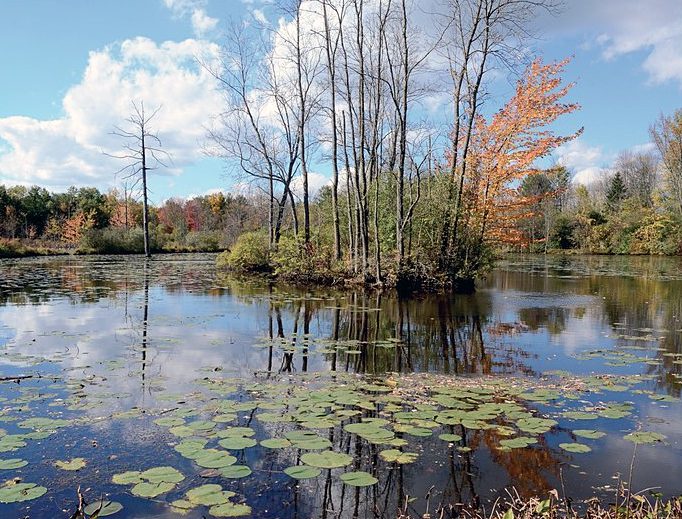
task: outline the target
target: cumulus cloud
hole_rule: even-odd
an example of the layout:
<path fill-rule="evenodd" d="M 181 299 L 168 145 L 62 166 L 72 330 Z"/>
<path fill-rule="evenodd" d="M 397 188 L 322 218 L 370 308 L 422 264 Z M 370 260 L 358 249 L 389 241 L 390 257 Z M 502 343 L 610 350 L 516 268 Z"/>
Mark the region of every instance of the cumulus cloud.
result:
<path fill-rule="evenodd" d="M 191 16 L 191 23 L 196 35 L 199 37 L 203 37 L 215 29 L 219 21 L 217 18 L 214 18 L 207 15 L 204 9 L 196 9 Z"/>
<path fill-rule="evenodd" d="M 606 168 L 603 167 L 605 157 L 601 147 L 591 146 L 587 145 L 582 139 L 579 138 L 568 142 L 559 147 L 555 152 L 555 156 L 559 164 L 574 172 L 573 181 L 585 185 L 589 184 L 601 177 Z"/>
<path fill-rule="evenodd" d="M 682 47 L 682 3 L 677 0 L 650 0 L 646 2 L 639 0 L 604 0 L 597 2 L 590 0 L 573 0 L 566 3 L 564 12 L 560 16 L 552 17 L 539 17 L 538 23 L 545 33 L 568 35 L 582 34 L 586 32 L 590 35 L 584 43 L 584 48 L 598 48 L 604 59 L 611 60 L 630 53 L 642 52 L 645 57 L 642 66 L 651 82 L 658 83 L 668 81 L 677 81 L 682 87 L 682 55 L 679 51 Z"/>
<path fill-rule="evenodd" d="M 15 116 L 0 119 L 0 140 L 7 144 L 0 154 L 0 178 L 4 183 L 25 184 L 38 183 L 54 189 L 62 189 L 71 185 L 95 185 L 105 188 L 113 183 L 113 173 L 122 167 L 120 161 L 107 156 L 102 152 L 115 153 L 123 146 L 121 140 L 110 134 L 115 126 L 123 126 L 131 111 L 131 102 L 143 101 L 148 108 L 162 107 L 153 121 L 153 127 L 158 133 L 164 148 L 172 155 L 174 168 L 165 173 L 178 174 L 183 167 L 202 157 L 200 141 L 205 137 L 204 127 L 214 113 L 221 111 L 223 102 L 213 77 L 196 63 L 196 55 L 211 59 L 218 55 L 218 45 L 191 39 L 180 42 L 166 42 L 158 44 L 146 38 L 135 38 L 90 54 L 87 66 L 81 81 L 68 90 L 62 101 L 63 116 L 54 120 L 44 120 Z"/>
<path fill-rule="evenodd" d="M 205 12 L 206 0 L 164 0 L 165 5 L 177 18 L 190 18 L 195 35 L 200 38 L 205 37 L 218 26 L 219 19 L 211 17 Z"/>

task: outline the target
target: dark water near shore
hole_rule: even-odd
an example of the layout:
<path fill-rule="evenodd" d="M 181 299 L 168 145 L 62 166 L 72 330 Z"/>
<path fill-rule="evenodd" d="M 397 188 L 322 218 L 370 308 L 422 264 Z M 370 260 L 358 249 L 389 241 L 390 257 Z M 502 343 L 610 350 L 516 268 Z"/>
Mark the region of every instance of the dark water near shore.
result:
<path fill-rule="evenodd" d="M 46 488 L 44 495 L 24 502 L 0 504 L 0 517 L 67 518 L 76 509 L 78 485 L 89 502 L 103 495 L 125 507 L 113 517 L 208 517 L 207 505 L 181 512 L 168 506 L 194 487 L 208 483 L 236 493 L 230 501 L 249 505 L 252 517 L 393 517 L 404 504 L 415 518 L 429 510 L 456 503 L 485 504 L 513 485 L 523 495 L 543 494 L 562 485 L 576 501 L 595 495 L 609 503 L 620 481 L 632 478 L 632 490 L 682 494 L 682 261 L 668 258 L 643 258 L 511 256 L 503 259 L 475 294 L 463 296 L 432 295 L 403 300 L 389 294 L 270 287 L 259 281 L 235 279 L 214 270 L 214 255 L 167 255 L 146 262 L 136 257 L 44 258 L 0 261 L 0 377 L 31 376 L 20 381 L 0 381 L 0 460 L 19 459 L 28 464 L 0 470 L 0 482 L 17 478 Z M 316 432 L 327 443 L 319 449 L 247 447 L 230 449 L 217 444 L 234 427 L 250 427 L 254 439 L 281 438 L 298 429 Z M 209 473 L 173 448 L 195 436 L 207 441 L 206 448 L 227 451 L 252 473 L 240 478 Z M 131 494 L 131 485 L 113 484 L 111 475 L 160 466 L 174 466 L 185 478 L 170 490 L 150 499 Z M 294 480 L 282 470 L 325 448 L 349 454 L 353 462 L 309 479 Z M 371 441 L 343 428 L 368 417 L 401 441 L 394 445 Z M 379 482 L 361 488 L 342 483 L 343 471 L 367 471 Z M 396 448 L 419 454 L 411 464 L 386 461 L 378 452 Z M 447 421 L 446 409 L 485 410 L 482 416 L 468 415 L 461 424 Z M 518 424 L 531 414 L 554 422 L 532 433 Z M 86 465 L 76 472 L 59 469 L 53 462 L 84 458 Z M 526 448 L 506 448 L 502 439 L 534 437 Z M 659 434 L 636 445 L 626 436 L 635 431 Z M 589 452 L 573 452 L 559 446 L 569 442 L 589 446 Z M 576 436 L 574 430 L 598 431 L 597 438 Z M 174 417 L 178 424 L 158 425 L 155 419 Z M 438 439 L 442 433 L 458 435 L 459 440 Z M 40 423 L 30 417 L 65 421 Z"/>

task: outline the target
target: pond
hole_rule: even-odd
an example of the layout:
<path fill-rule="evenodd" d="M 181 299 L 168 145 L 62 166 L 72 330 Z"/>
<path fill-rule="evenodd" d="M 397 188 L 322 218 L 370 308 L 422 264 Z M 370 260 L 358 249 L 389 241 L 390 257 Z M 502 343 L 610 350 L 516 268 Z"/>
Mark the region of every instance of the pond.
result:
<path fill-rule="evenodd" d="M 250 516 L 279 518 L 395 517 L 400 510 L 415 517 L 440 509 L 454 518 L 458 504 L 487 505 L 513 487 L 523 496 L 543 495 L 555 487 L 576 503 L 593 496 L 613 502 L 619 484 L 630 484 L 633 491 L 682 494 L 682 262 L 674 258 L 641 258 L 506 256 L 473 295 L 432 295 L 400 300 L 394 294 L 326 289 L 305 290 L 268 285 L 259 280 L 234 279 L 214 269 L 214 255 L 166 255 L 147 261 L 138 257 L 59 257 L 0 261 L 0 517 L 69 518 L 78 507 L 78 488 L 91 512 L 105 502 L 103 511 L 117 517 L 149 518 Z"/>

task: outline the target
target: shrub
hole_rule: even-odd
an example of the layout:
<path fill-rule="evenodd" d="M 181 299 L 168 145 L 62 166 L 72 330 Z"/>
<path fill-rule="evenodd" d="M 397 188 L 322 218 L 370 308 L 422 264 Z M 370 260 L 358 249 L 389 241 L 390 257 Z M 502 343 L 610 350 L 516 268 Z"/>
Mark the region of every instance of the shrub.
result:
<path fill-rule="evenodd" d="M 218 231 L 194 231 L 187 233 L 184 240 L 187 247 L 192 250 L 214 252 L 224 249 L 222 245 L 223 237 L 222 233 Z"/>
<path fill-rule="evenodd" d="M 323 244 L 312 242 L 306 244 L 299 240 L 288 237 L 282 237 L 275 252 L 272 256 L 272 264 L 277 277 L 286 280 L 296 282 L 310 282 L 324 284 L 333 284 L 345 275 L 333 259 L 333 253 L 330 247 Z"/>
<path fill-rule="evenodd" d="M 92 253 L 113 254 L 144 253 L 144 236 L 141 228 L 136 228 L 128 230 L 110 227 L 102 229 L 89 229 L 83 235 L 80 241 L 79 252 Z M 150 236 L 152 249 L 159 249 L 153 236 Z"/>
<path fill-rule="evenodd" d="M 247 272 L 266 272 L 270 270 L 269 253 L 267 234 L 260 232 L 248 232 L 239 236 L 231 251 L 226 251 L 220 254 L 217 259 L 217 265 L 220 267 L 226 267 L 236 271 Z"/>

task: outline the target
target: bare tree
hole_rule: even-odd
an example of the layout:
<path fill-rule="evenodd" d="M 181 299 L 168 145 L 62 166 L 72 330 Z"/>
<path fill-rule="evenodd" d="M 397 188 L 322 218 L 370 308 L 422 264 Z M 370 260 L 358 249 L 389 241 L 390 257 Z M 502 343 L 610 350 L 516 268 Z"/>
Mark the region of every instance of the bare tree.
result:
<path fill-rule="evenodd" d="M 661 115 L 656 123 L 650 127 L 650 135 L 660 155 L 665 174 L 665 178 L 669 193 L 678 214 L 682 214 L 682 109 L 678 109 L 673 115 L 669 116 Z"/>
<path fill-rule="evenodd" d="M 657 160 L 653 153 L 647 152 L 634 153 L 630 151 L 623 151 L 618 156 L 614 165 L 614 170 L 620 172 L 625 184 L 626 190 L 630 197 L 634 197 L 643 207 L 651 207 L 653 203 L 653 195 L 657 180 Z"/>
<path fill-rule="evenodd" d="M 279 242 L 286 203 L 291 200 L 295 223 L 295 208 L 291 185 L 297 170 L 300 137 L 292 97 L 280 84 L 276 71 L 277 67 L 256 35 L 248 33 L 244 24 L 235 24 L 230 29 L 219 63 L 206 62 L 202 64 L 218 81 L 226 97 L 227 110 L 218 116 L 218 126 L 209 130 L 209 137 L 214 146 L 210 153 L 220 156 L 233 165 L 236 176 L 261 185 L 266 184 L 269 203 L 268 219 L 270 248 L 275 247 Z M 281 186 L 279 193 L 276 185 Z"/>
<path fill-rule="evenodd" d="M 125 129 L 117 126 L 112 134 L 124 140 L 123 153 L 119 154 L 107 154 L 113 157 L 128 162 L 117 173 L 124 173 L 124 179 L 133 181 L 133 188 L 141 184 L 141 188 L 143 203 L 143 219 L 144 251 L 145 257 L 150 257 L 148 194 L 147 177 L 148 171 L 154 170 L 161 166 L 168 167 L 164 160 L 170 160 L 170 155 L 161 148 L 162 144 L 157 134 L 151 130 L 150 124 L 162 107 L 158 107 L 150 114 L 145 113 L 144 102 L 140 100 L 139 104 L 132 101 L 132 113 L 126 120 L 129 128 Z"/>

